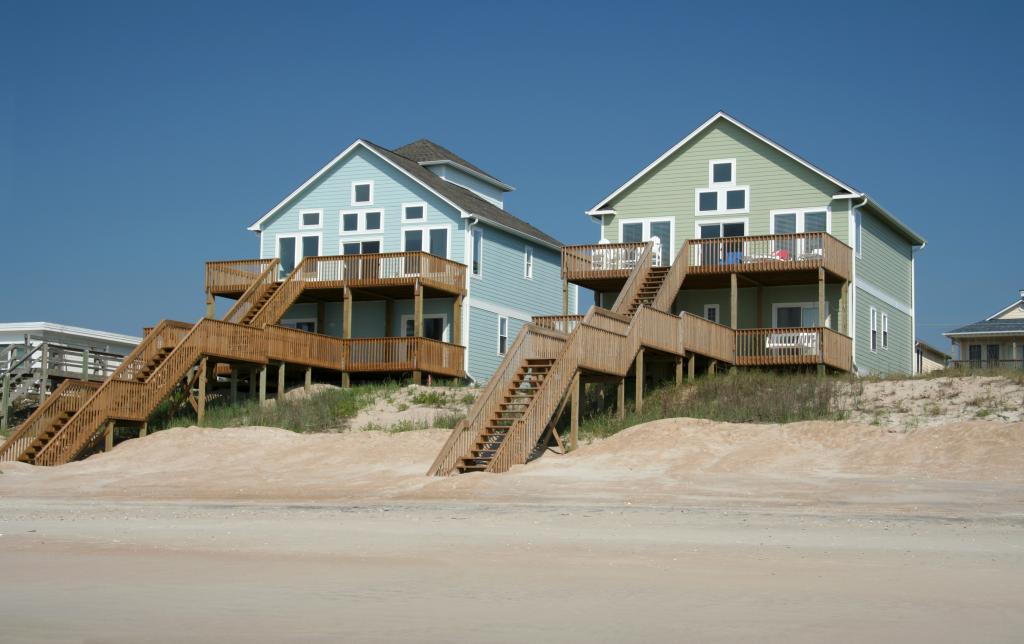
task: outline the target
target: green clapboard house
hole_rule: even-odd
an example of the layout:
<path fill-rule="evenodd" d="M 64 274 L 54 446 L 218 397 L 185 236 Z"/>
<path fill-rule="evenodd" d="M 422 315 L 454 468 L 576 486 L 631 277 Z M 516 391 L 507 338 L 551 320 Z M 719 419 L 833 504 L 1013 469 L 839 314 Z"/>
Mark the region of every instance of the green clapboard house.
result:
<path fill-rule="evenodd" d="M 627 279 L 638 252 L 650 241 L 655 265 L 688 264 L 672 312 L 687 312 L 735 329 L 737 365 L 768 366 L 806 363 L 806 355 L 824 349 L 849 353 L 849 368 L 858 373 L 912 373 L 914 362 L 914 255 L 926 241 L 864 193 L 803 159 L 725 113 L 720 111 L 585 213 L 601 224 L 601 243 L 563 249 L 563 280 L 594 290 L 598 305 L 611 307 Z"/>

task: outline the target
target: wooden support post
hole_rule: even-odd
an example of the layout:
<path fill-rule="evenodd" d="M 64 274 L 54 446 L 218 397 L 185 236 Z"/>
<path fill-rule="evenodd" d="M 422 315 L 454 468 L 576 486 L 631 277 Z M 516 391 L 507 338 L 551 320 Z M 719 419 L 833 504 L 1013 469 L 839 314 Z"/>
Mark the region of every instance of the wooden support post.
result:
<path fill-rule="evenodd" d="M 569 286 L 567 278 L 563 276 L 562 283 L 562 301 L 563 315 L 569 315 Z"/>
<path fill-rule="evenodd" d="M 708 367 L 708 376 L 714 376 L 716 373 L 718 361 L 716 360 L 711 360 Z"/>
<path fill-rule="evenodd" d="M 414 288 L 414 337 L 423 337 L 423 288 L 417 278 Z"/>
<path fill-rule="evenodd" d="M 349 340 L 352 336 L 352 294 L 351 289 L 346 286 L 343 292 L 343 328 L 342 337 Z"/>
<path fill-rule="evenodd" d="M 696 373 L 696 354 L 690 353 L 687 360 L 688 363 L 687 368 L 687 380 L 692 383 L 695 379 Z"/>
<path fill-rule="evenodd" d="M 848 309 L 849 305 L 849 281 L 844 281 L 841 288 L 840 294 L 839 319 L 839 323 L 838 327 L 840 332 L 849 336 L 849 313 Z"/>
<path fill-rule="evenodd" d="M 392 337 L 394 320 L 394 301 L 390 298 L 385 301 L 384 330 L 384 337 Z M 399 336 L 402 334 L 399 331 Z"/>
<path fill-rule="evenodd" d="M 206 291 L 206 318 L 214 318 L 216 314 L 215 313 L 215 299 L 211 291 Z"/>
<path fill-rule="evenodd" d="M 304 390 L 308 392 L 310 390 L 312 383 L 312 367 L 308 367 L 305 369 L 304 384 Z"/>
<path fill-rule="evenodd" d="M 145 437 L 148 433 L 148 421 L 143 421 L 140 426 L 139 433 L 139 438 Z"/>
<path fill-rule="evenodd" d="M 47 395 L 47 391 L 49 372 L 49 344 L 44 342 L 41 346 L 42 351 L 41 360 L 41 374 L 40 379 L 39 402 L 41 406 L 44 403 Z"/>
<path fill-rule="evenodd" d="M 635 360 L 635 409 L 638 414 L 642 412 L 643 404 L 644 376 L 644 357 L 645 349 L 640 347 Z"/>
<path fill-rule="evenodd" d="M 578 447 L 578 437 L 580 416 L 581 392 L 580 373 L 577 371 L 573 378 L 571 386 L 571 394 L 572 398 L 571 403 L 572 408 L 571 412 L 570 437 L 570 450 L 575 451 Z"/>
<path fill-rule="evenodd" d="M 208 358 L 204 357 L 199 362 L 198 387 L 197 416 L 197 423 L 202 426 L 205 416 L 207 392 L 208 366 Z"/>
<path fill-rule="evenodd" d="M 9 420 L 10 396 L 10 375 L 8 371 L 3 374 L 2 385 L 0 391 L 0 430 L 7 431 Z"/>
<path fill-rule="evenodd" d="M 324 302 L 317 302 L 316 325 L 315 331 L 320 334 L 326 334 L 326 306 Z"/>
<path fill-rule="evenodd" d="M 818 268 L 818 304 L 819 312 L 818 327 L 826 327 L 825 293 L 825 272 L 824 268 Z"/>
<path fill-rule="evenodd" d="M 230 397 L 232 404 L 236 404 L 238 399 L 238 367 L 232 364 L 230 375 Z"/>
<path fill-rule="evenodd" d="M 626 414 L 625 401 L 626 378 L 624 377 L 619 380 L 617 387 L 617 395 L 616 408 L 619 419 L 624 419 Z"/>
<path fill-rule="evenodd" d="M 351 385 L 350 376 L 349 372 L 345 371 L 347 372 L 342 372 L 341 377 L 341 387 L 345 388 L 349 388 Z"/>
<path fill-rule="evenodd" d="M 277 390 L 277 398 L 282 399 L 285 393 L 286 377 L 286 362 L 281 362 L 278 367 Z"/>
<path fill-rule="evenodd" d="M 453 308 L 452 337 L 453 344 L 462 345 L 462 315 L 463 297 L 460 293 L 455 299 Z"/>
<path fill-rule="evenodd" d="M 266 401 L 267 387 L 267 365 L 264 364 L 259 366 L 259 391 L 258 395 L 259 403 L 262 404 Z"/>
<path fill-rule="evenodd" d="M 676 386 L 682 385 L 683 380 L 683 365 L 685 358 L 681 356 L 675 359 L 675 382 Z"/>
<path fill-rule="evenodd" d="M 738 278 L 736 273 L 730 273 L 730 302 L 731 324 L 731 328 L 736 329 L 738 328 Z"/>
<path fill-rule="evenodd" d="M 249 380 L 249 394 L 250 398 L 255 398 L 257 394 L 258 380 L 258 367 L 250 367 Z"/>
<path fill-rule="evenodd" d="M 108 452 L 112 450 L 114 442 L 115 421 L 108 421 L 104 434 L 104 452 Z"/>

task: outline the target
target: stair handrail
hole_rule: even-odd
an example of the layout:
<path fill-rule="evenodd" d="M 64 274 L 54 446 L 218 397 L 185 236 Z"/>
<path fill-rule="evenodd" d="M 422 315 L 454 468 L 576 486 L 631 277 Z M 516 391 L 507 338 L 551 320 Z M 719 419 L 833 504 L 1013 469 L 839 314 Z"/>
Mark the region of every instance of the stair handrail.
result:
<path fill-rule="evenodd" d="M 610 310 L 619 313 L 626 314 L 651 270 L 653 265 L 653 242 L 648 240 L 643 247 L 636 263 Z"/>
<path fill-rule="evenodd" d="M 459 421 L 428 471 L 428 475 L 446 475 L 453 470 L 465 450 L 457 445 L 464 432 L 480 432 L 477 423 L 484 421 L 496 411 L 502 395 L 524 360 L 535 356 L 530 355 L 534 349 L 532 337 L 540 336 L 564 342 L 567 336 L 554 330 L 527 323 L 522 328 L 500 364 L 472 405 L 463 420 Z"/>
<path fill-rule="evenodd" d="M 250 311 L 254 301 L 262 290 L 269 287 L 275 280 L 279 265 L 279 258 L 271 260 L 265 268 L 258 275 L 224 316 L 222 320 L 228 322 L 238 322 Z"/>
<path fill-rule="evenodd" d="M 0 462 L 18 460 L 35 439 L 44 431 L 57 415 L 65 411 L 74 411 L 102 384 L 97 381 L 81 381 L 73 379 L 66 379 L 48 396 L 45 402 L 41 405 L 23 422 L 15 430 L 12 434 L 0 447 Z"/>
<path fill-rule="evenodd" d="M 23 356 L 4 370 L 0 371 L 0 375 L 9 374 L 7 373 L 13 374 L 14 370 L 29 360 L 38 353 L 48 352 L 50 347 L 49 342 L 43 342 L 37 345 L 28 345 L 29 348 L 24 356 Z M 23 345 L 11 345 L 10 349 L 13 351 L 15 346 L 25 346 Z"/>
<path fill-rule="evenodd" d="M 690 239 L 684 241 L 663 281 L 652 303 L 652 308 L 665 312 L 671 313 L 673 304 L 680 288 L 688 272 L 689 264 L 689 253 Z"/>
<path fill-rule="evenodd" d="M 287 276 L 284 280 L 280 282 L 278 288 L 264 304 L 249 323 L 250 326 L 261 328 L 277 323 L 299 295 L 304 291 L 307 272 L 310 266 L 314 266 L 321 258 L 317 256 L 305 257 Z"/>

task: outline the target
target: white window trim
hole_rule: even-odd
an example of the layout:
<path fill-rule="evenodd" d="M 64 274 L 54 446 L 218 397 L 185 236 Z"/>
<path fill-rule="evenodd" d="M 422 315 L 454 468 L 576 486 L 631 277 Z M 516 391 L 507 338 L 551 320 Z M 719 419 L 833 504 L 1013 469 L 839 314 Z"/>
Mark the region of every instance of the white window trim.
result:
<path fill-rule="evenodd" d="M 523 275 L 525 279 L 533 280 L 533 276 L 534 252 L 533 247 L 525 244 L 523 256 L 524 261 L 523 268 Z"/>
<path fill-rule="evenodd" d="M 470 236 L 471 245 L 470 248 L 470 273 L 472 278 L 482 279 L 484 271 L 483 267 L 484 245 L 484 230 L 475 225 Z M 480 258 L 475 257 L 476 245 L 476 236 L 479 232 L 480 240 Z M 479 272 L 473 272 L 473 265 L 474 261 L 479 266 Z"/>
<path fill-rule="evenodd" d="M 727 158 L 725 159 L 716 159 L 709 161 L 708 170 L 708 187 L 713 188 L 736 186 L 736 175 L 737 163 L 735 158 Z M 713 174 L 714 166 L 720 164 L 731 164 L 731 180 L 727 182 L 715 182 Z"/>
<path fill-rule="evenodd" d="M 445 258 L 451 258 L 452 227 L 449 223 L 444 225 L 403 226 L 401 228 L 401 241 L 402 251 L 406 252 L 406 231 L 420 230 L 424 232 L 423 241 L 423 245 L 428 246 L 422 251 L 429 253 L 429 230 L 445 229 L 447 231 L 446 240 L 447 245 Z"/>
<path fill-rule="evenodd" d="M 443 330 L 442 337 L 442 342 L 451 343 L 451 331 L 447 313 L 424 313 L 422 316 L 424 320 L 429 319 L 442 319 Z M 406 327 L 408 322 L 415 319 L 415 315 L 402 315 L 400 322 L 400 333 L 401 337 L 412 337 L 410 336 L 405 336 Z"/>
<path fill-rule="evenodd" d="M 708 314 L 710 310 L 715 310 L 715 323 L 721 324 L 721 308 L 719 303 L 715 303 L 713 304 L 705 304 L 703 308 L 704 312 L 704 319 L 709 320 Z"/>
<path fill-rule="evenodd" d="M 276 235 L 274 247 L 274 258 L 280 259 L 280 240 L 286 238 L 291 238 L 296 239 L 296 266 L 298 266 L 305 257 L 302 251 L 302 246 L 301 239 L 308 237 L 314 237 L 318 238 L 318 252 L 322 253 L 324 248 L 323 245 L 323 231 L 317 232 L 308 232 L 280 233 Z"/>
<path fill-rule="evenodd" d="M 694 204 L 694 214 L 699 217 L 729 214 L 748 214 L 750 211 L 750 185 L 722 185 L 695 189 Z M 700 197 L 701 193 L 710 192 L 717 192 L 717 204 L 721 206 L 726 203 L 726 192 L 742 190 L 745 194 L 744 201 L 744 207 L 736 209 L 721 208 L 711 211 L 704 211 L 700 210 Z"/>
<path fill-rule="evenodd" d="M 361 180 L 352 182 L 351 187 L 350 202 L 352 206 L 372 206 L 374 202 L 375 192 L 374 180 Z M 363 202 L 356 201 L 356 186 L 360 186 L 363 185 L 369 185 L 370 189 L 370 200 Z"/>
<path fill-rule="evenodd" d="M 370 208 L 365 210 L 344 209 L 339 211 L 339 234 L 345 236 L 371 234 L 379 234 L 383 233 L 385 226 L 385 210 L 382 208 Z M 380 227 L 375 229 L 366 229 L 366 214 L 372 212 L 380 212 Z M 357 223 L 357 228 L 353 231 L 348 231 L 344 229 L 344 221 L 345 215 L 352 215 L 356 215 Z"/>
<path fill-rule="evenodd" d="M 498 318 L 496 332 L 496 350 L 498 356 L 504 356 L 510 346 L 509 342 L 510 330 L 510 318 L 507 316 L 503 316 L 499 315 Z M 501 321 L 505 320 L 505 335 L 504 335 L 506 347 L 506 351 L 502 353 L 501 346 Z"/>
<path fill-rule="evenodd" d="M 744 224 L 744 236 L 749 236 L 750 222 L 749 218 L 725 218 L 727 219 L 703 220 L 695 222 L 694 235 L 694 240 L 700 240 L 700 227 L 707 225 L 716 225 L 740 223 Z"/>
<path fill-rule="evenodd" d="M 815 301 L 808 302 L 799 302 L 777 303 L 772 303 L 772 328 L 780 328 L 778 325 L 778 309 L 783 308 L 790 308 L 797 307 L 801 308 L 801 321 L 804 308 L 817 308 L 819 302 Z M 825 304 L 825 326 L 831 328 L 831 317 L 830 304 L 826 299 Z M 814 327 L 800 327 L 803 328 L 818 328 L 816 324 Z"/>
<path fill-rule="evenodd" d="M 669 240 L 661 240 L 662 244 L 662 251 L 666 266 L 671 264 L 674 259 L 675 221 L 675 217 L 653 217 L 649 218 L 618 219 L 618 239 L 622 242 L 624 225 L 638 223 L 642 224 L 642 239 L 649 240 L 651 236 L 650 229 L 650 224 L 654 223 L 669 222 Z"/>
<path fill-rule="evenodd" d="M 870 350 L 873 354 L 877 352 L 878 344 L 877 338 L 878 328 L 878 311 L 876 307 L 870 307 L 870 321 L 869 340 Z"/>
<path fill-rule="evenodd" d="M 424 202 L 415 202 L 411 203 L 401 203 L 402 223 L 408 223 L 425 224 L 428 220 L 428 213 L 427 204 Z M 423 217 L 419 219 L 411 219 L 407 217 L 406 210 L 411 207 L 421 207 L 423 210 Z"/>
<path fill-rule="evenodd" d="M 862 215 L 859 209 L 854 209 L 854 238 L 855 256 L 860 259 L 862 255 L 863 237 L 863 228 Z"/>
<path fill-rule="evenodd" d="M 371 236 L 367 237 L 348 237 L 344 238 L 339 241 L 339 254 L 344 255 L 344 245 L 350 243 L 360 243 L 377 241 L 380 245 L 380 253 L 384 253 L 384 241 L 383 237 L 376 237 Z M 360 248 L 360 254 L 362 254 L 362 248 Z"/>
<path fill-rule="evenodd" d="M 889 347 L 889 342 L 888 321 L 889 317 L 887 313 L 882 313 L 882 317 L 881 340 L 882 338 L 881 347 L 883 350 L 887 350 Z"/>
<path fill-rule="evenodd" d="M 324 221 L 324 209 L 321 208 L 317 209 L 303 209 L 299 210 L 298 228 L 301 230 L 322 229 Z M 305 214 L 317 213 L 318 217 L 318 223 L 315 225 L 308 225 L 304 224 Z"/>
<path fill-rule="evenodd" d="M 775 228 L 775 219 L 776 215 L 789 214 L 796 214 L 796 233 L 802 233 L 806 232 L 805 223 L 805 213 L 826 212 L 826 234 L 832 234 L 832 212 L 829 206 L 824 207 L 800 208 L 792 208 L 774 209 L 769 211 L 769 222 L 770 234 L 774 235 L 777 234 Z"/>

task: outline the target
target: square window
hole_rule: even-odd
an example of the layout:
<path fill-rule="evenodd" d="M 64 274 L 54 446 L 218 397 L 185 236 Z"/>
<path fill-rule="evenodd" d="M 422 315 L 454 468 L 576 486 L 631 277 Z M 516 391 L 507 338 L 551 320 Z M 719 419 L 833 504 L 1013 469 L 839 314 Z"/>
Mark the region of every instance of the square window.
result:
<path fill-rule="evenodd" d="M 358 213 L 345 213 L 342 215 L 343 231 L 348 232 L 358 231 Z"/>
<path fill-rule="evenodd" d="M 365 230 L 380 230 L 381 226 L 381 212 L 367 212 L 365 215 Z"/>
<path fill-rule="evenodd" d="M 425 210 L 423 206 L 418 205 L 416 206 L 404 206 L 404 220 L 421 220 L 425 218 Z"/>
<path fill-rule="evenodd" d="M 372 203 L 372 184 L 368 183 L 359 183 L 353 185 L 353 203 Z"/>
<path fill-rule="evenodd" d="M 307 211 L 302 213 L 301 212 L 302 226 L 305 227 L 318 227 L 320 224 L 320 211 Z"/>
<path fill-rule="evenodd" d="M 365 254 L 375 254 L 381 252 L 381 241 L 363 241 L 361 251 Z"/>
<path fill-rule="evenodd" d="M 737 210 L 746 208 L 745 200 L 746 194 L 744 190 L 730 190 L 726 192 L 726 206 L 728 210 Z"/>
<path fill-rule="evenodd" d="M 823 211 L 814 211 L 812 212 L 806 212 L 804 216 L 804 228 L 805 232 L 826 232 L 827 224 L 827 214 Z"/>
<path fill-rule="evenodd" d="M 361 250 L 359 242 L 348 242 L 343 244 L 342 249 L 343 255 L 355 255 L 360 254 Z"/>
<path fill-rule="evenodd" d="M 407 252 L 418 252 L 423 250 L 423 230 L 406 230 L 404 237 L 404 250 Z"/>
<path fill-rule="evenodd" d="M 699 193 L 699 209 L 701 212 L 714 211 L 718 210 L 718 193 L 714 191 L 707 191 Z"/>
<path fill-rule="evenodd" d="M 732 164 L 727 162 L 722 163 L 714 163 L 712 167 L 712 178 L 714 183 L 729 183 L 733 181 L 732 172 Z"/>

